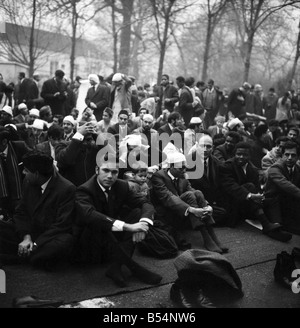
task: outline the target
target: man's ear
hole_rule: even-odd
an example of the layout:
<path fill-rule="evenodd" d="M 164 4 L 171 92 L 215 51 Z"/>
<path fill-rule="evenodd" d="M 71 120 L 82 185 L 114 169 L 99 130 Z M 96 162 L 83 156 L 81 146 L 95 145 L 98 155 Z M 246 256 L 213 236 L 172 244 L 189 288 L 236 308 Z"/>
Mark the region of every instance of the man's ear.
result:
<path fill-rule="evenodd" d="M 97 166 L 96 165 L 95 170 L 95 171 L 98 176 L 99 172 L 99 167 Z"/>

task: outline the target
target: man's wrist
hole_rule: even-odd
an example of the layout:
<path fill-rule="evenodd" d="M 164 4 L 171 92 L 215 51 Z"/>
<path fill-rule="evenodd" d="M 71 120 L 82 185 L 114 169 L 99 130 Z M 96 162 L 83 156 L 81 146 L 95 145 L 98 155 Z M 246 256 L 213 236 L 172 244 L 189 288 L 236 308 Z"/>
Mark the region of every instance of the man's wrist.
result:
<path fill-rule="evenodd" d="M 249 200 L 252 198 L 252 193 L 250 193 L 248 194 L 246 199 Z"/>

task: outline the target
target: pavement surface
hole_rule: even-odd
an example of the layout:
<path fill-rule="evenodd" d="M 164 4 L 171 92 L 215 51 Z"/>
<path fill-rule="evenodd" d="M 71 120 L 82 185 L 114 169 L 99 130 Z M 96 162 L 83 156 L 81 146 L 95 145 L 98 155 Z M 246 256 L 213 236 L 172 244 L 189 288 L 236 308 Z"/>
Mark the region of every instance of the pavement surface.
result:
<path fill-rule="evenodd" d="M 133 277 L 127 272 L 129 286 L 125 288 L 117 288 L 109 278 L 105 277 L 106 265 L 83 267 L 68 267 L 56 272 L 45 272 L 36 270 L 28 266 L 12 265 L 4 267 L 6 275 L 6 294 L 0 294 L 0 308 L 11 308 L 13 298 L 31 295 L 49 299 L 63 299 L 66 307 L 84 307 L 142 309 L 171 309 L 175 307 L 169 298 L 170 289 L 177 277 L 177 273 L 173 263 L 175 259 L 160 260 L 143 256 L 137 251 L 134 256 L 137 261 L 145 266 L 162 275 L 163 279 L 159 285 L 155 286 L 146 285 Z M 284 250 L 290 253 L 294 247 L 300 247 L 300 236 L 294 235 L 292 240 L 287 243 L 275 241 L 264 235 L 257 229 L 244 222 L 240 227 L 233 229 L 225 227 L 215 229 L 218 236 L 229 251 L 225 256 L 231 263 L 240 277 L 243 287 L 244 297 L 235 302 L 226 299 L 217 306 L 223 308 L 300 308 L 300 293 L 296 294 L 278 284 L 274 280 L 273 272 L 276 261 L 276 255 Z M 197 241 L 197 232 L 187 232 L 186 237 L 192 242 L 193 248 L 201 247 Z M 296 262 L 296 267 L 300 269 L 300 263 Z M 86 301 L 81 306 L 81 301 Z"/>

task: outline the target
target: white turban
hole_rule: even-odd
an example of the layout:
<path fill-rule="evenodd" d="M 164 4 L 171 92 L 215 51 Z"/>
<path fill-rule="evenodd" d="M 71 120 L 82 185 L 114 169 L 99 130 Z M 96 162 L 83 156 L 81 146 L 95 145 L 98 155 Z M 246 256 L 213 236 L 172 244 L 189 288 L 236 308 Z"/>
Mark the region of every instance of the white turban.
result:
<path fill-rule="evenodd" d="M 100 82 L 99 77 L 95 74 L 90 74 L 88 77 L 88 79 L 93 81 L 97 84 L 101 83 Z"/>

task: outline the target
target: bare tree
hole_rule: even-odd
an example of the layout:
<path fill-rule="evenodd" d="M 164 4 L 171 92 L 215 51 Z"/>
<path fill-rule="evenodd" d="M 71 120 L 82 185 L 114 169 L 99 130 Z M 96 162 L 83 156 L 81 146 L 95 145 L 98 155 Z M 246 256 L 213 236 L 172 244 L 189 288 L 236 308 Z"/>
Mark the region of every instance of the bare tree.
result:
<path fill-rule="evenodd" d="M 79 23 L 85 24 L 93 19 L 98 12 L 107 7 L 107 4 L 98 3 L 98 6 L 94 6 L 94 0 L 53 0 L 48 2 L 48 8 L 51 13 L 58 13 L 64 18 L 70 20 L 71 24 L 71 42 L 70 65 L 70 77 L 73 81 L 76 55 L 76 44 L 78 40 L 82 37 L 82 32 L 79 36 L 78 29 Z"/>
<path fill-rule="evenodd" d="M 45 0 L 27 0 L 23 1 L 13 0 L 2 0 L 0 3 L 0 11 L 8 22 L 6 34 L 1 36 L 1 54 L 6 58 L 28 66 L 29 70 L 29 76 L 32 76 L 37 67 L 36 65 L 37 59 L 41 59 L 47 50 L 47 47 L 50 43 L 49 34 L 42 33 L 39 29 L 41 26 L 45 15 L 43 8 L 46 2 Z"/>
<path fill-rule="evenodd" d="M 243 59 L 244 63 L 244 81 L 248 80 L 250 71 L 252 50 L 253 50 L 255 36 L 257 32 L 262 26 L 270 16 L 286 7 L 293 5 L 299 1 L 283 0 L 242 0 L 238 1 L 230 0 L 233 10 L 236 16 L 236 21 L 238 22 L 238 26 L 241 38 L 243 43 L 241 49 L 241 55 Z"/>
<path fill-rule="evenodd" d="M 288 88 L 291 89 L 292 87 L 293 82 L 296 71 L 297 65 L 300 55 L 300 20 L 298 26 L 299 30 L 298 35 L 296 48 L 296 52 L 292 68 L 290 75 L 289 83 L 288 84 Z"/>
<path fill-rule="evenodd" d="M 206 5 L 200 5 L 202 10 L 205 10 L 207 18 L 206 38 L 205 42 L 203 59 L 202 78 L 203 82 L 207 80 L 208 66 L 209 59 L 212 39 L 214 31 L 219 22 L 223 15 L 226 8 L 228 1 L 226 0 L 206 0 Z"/>
<path fill-rule="evenodd" d="M 162 75 L 164 64 L 165 57 L 167 49 L 167 43 L 170 36 L 171 26 L 176 24 L 176 18 L 179 14 L 183 14 L 186 9 L 196 3 L 191 1 L 167 0 L 149 0 L 151 4 L 155 21 L 159 46 L 160 56 L 159 61 L 159 65 L 157 77 L 157 82 L 160 83 Z"/>

